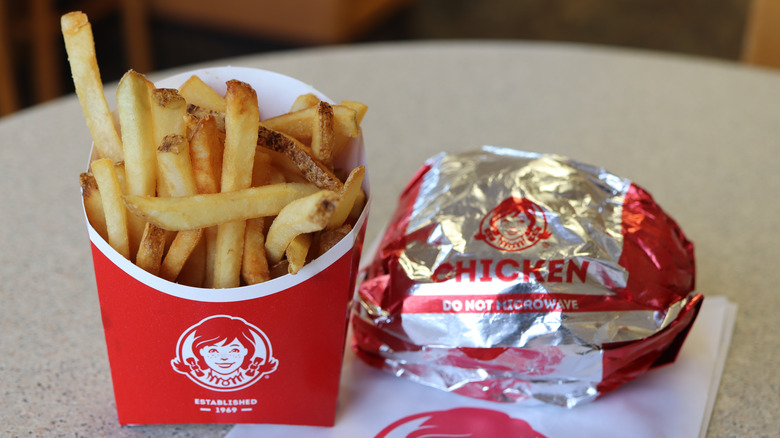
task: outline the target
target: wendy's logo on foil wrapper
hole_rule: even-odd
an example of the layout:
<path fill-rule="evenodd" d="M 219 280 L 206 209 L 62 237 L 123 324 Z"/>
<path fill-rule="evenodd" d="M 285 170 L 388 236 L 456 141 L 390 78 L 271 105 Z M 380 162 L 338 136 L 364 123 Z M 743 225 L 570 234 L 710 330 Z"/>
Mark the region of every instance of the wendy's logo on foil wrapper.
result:
<path fill-rule="evenodd" d="M 476 438 L 514 437 L 519 438 L 547 438 L 535 430 L 525 421 L 511 417 L 505 413 L 493 410 L 478 408 L 456 408 L 448 410 L 425 412 L 408 416 L 392 423 L 374 437 L 379 438 L 465 437 Z"/>
<path fill-rule="evenodd" d="M 474 238 L 484 241 L 492 247 L 505 252 L 517 252 L 531 247 L 540 241 L 548 238 L 552 235 L 547 229 L 547 220 L 544 211 L 536 204 L 526 198 L 509 197 L 485 215 L 480 223 L 479 230 Z"/>
<path fill-rule="evenodd" d="M 260 329 L 241 318 L 224 315 L 216 315 L 204 319 L 185 330 L 178 340 L 175 359 L 170 361 L 174 371 L 184 374 L 197 384 L 205 388 L 216 391 L 235 391 L 253 385 L 262 377 L 274 372 L 278 365 L 278 360 L 273 357 L 270 341 Z"/>

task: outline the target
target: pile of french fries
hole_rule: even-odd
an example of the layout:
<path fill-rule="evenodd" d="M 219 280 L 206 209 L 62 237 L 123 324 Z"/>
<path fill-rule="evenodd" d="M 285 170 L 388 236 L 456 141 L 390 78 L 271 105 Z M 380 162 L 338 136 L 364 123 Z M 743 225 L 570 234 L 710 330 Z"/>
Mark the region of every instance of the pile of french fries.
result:
<path fill-rule="evenodd" d="M 79 175 L 88 222 L 118 253 L 148 272 L 170 281 L 198 287 L 227 288 L 260 283 L 285 274 L 295 274 L 308 262 L 327 251 L 350 232 L 365 205 L 367 199 L 361 187 L 365 173 L 363 165 L 352 169 L 334 169 L 335 160 L 360 133 L 360 123 L 368 108 L 360 102 L 346 101 L 334 106 L 309 93 L 298 97 L 287 114 L 260 121 L 257 93 L 246 83 L 230 79 L 224 98 L 194 75 L 178 89 L 156 88 L 143 74 L 130 70 L 122 77 L 117 89 L 118 127 L 104 97 L 91 26 L 85 13 L 73 12 L 61 16 L 61 25 L 75 87 L 95 147 L 89 171 Z"/>

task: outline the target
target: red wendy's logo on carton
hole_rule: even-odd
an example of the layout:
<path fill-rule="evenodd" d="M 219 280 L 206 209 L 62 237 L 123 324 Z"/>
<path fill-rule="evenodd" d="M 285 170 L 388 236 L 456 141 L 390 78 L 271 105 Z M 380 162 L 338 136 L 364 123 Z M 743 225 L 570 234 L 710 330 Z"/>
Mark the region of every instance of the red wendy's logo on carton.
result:
<path fill-rule="evenodd" d="M 503 201 L 486 215 L 480 223 L 479 230 L 475 238 L 484 241 L 493 248 L 503 251 L 510 252 L 522 251 L 551 236 L 547 228 L 547 220 L 544 211 L 536 204 L 526 198 L 510 197 Z"/>
<path fill-rule="evenodd" d="M 216 391 L 234 391 L 248 387 L 255 383 L 263 376 L 275 372 L 279 361 L 273 357 L 270 341 L 260 329 L 241 318 L 224 315 L 216 315 L 204 319 L 187 329 L 181 336 L 177 344 L 176 358 L 170 361 L 175 372 L 184 374 L 197 384 L 205 388 Z"/>
<path fill-rule="evenodd" d="M 545 436 L 537 432 L 524 420 L 513 418 L 502 412 L 487 409 L 475 408 L 457 408 L 448 410 L 425 412 L 408 416 L 391 424 L 374 437 L 377 438 L 469 437 L 474 438 L 493 438 L 503 436 L 509 436 L 519 438 L 546 438 Z"/>

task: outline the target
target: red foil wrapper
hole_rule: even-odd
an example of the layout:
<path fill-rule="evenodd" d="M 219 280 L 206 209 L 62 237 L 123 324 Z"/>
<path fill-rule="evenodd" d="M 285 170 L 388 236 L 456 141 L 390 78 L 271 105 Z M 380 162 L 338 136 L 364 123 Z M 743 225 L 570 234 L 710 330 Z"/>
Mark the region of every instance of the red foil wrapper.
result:
<path fill-rule="evenodd" d="M 648 192 L 625 178 L 563 157 L 489 146 L 462 154 L 440 154 L 429 159 L 401 194 L 396 210 L 360 285 L 353 305 L 353 350 L 367 363 L 423 384 L 479 399 L 530 404 L 549 404 L 571 407 L 611 391 L 651 369 L 674 361 L 704 298 L 694 291 L 695 269 L 693 247 L 674 220 L 661 209 Z"/>

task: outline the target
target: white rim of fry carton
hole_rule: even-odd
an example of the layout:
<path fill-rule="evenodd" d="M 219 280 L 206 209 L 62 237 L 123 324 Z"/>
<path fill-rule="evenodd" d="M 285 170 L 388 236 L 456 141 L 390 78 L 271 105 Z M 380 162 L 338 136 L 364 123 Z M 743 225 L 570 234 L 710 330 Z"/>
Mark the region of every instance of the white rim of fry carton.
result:
<path fill-rule="evenodd" d="M 248 300 L 271 295 L 303 283 L 334 263 L 353 248 L 355 241 L 355 233 L 359 233 L 367 218 L 371 198 L 367 170 L 362 186 L 367 195 L 366 205 L 352 231 L 326 253 L 302 267 L 296 275 L 287 274 L 260 284 L 221 289 L 199 288 L 171 282 L 146 272 L 121 255 L 106 242 L 89 223 L 82 201 L 82 209 L 91 242 L 113 263 L 125 272 L 142 283 L 162 293 L 189 300 L 204 302 L 231 302 Z M 282 74 L 264 70 L 243 67 L 225 66 L 188 71 L 156 82 L 155 86 L 159 88 L 177 88 L 193 75 L 197 76 L 223 96 L 226 91 L 226 81 L 234 79 L 250 84 L 257 92 L 261 120 L 288 112 L 294 101 L 301 94 L 312 93 L 322 100 L 332 103 L 334 102 L 308 84 Z M 341 157 L 337 163 L 351 168 L 366 162 L 362 132 L 357 139 L 352 140 L 350 152 Z"/>

